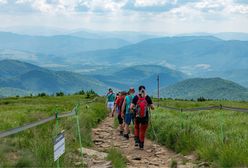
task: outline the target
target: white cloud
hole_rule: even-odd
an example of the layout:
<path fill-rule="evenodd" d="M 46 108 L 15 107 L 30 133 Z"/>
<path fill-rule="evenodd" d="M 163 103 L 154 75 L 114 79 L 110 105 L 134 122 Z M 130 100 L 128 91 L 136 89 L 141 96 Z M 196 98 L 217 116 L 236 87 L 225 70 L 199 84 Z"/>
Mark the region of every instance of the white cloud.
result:
<path fill-rule="evenodd" d="M 85 6 L 91 11 L 117 11 L 121 9 L 127 2 L 129 0 L 120 0 L 116 1 L 112 0 L 81 0 L 80 3 L 80 5 L 84 5 Z"/>
<path fill-rule="evenodd" d="M 135 1 L 134 5 L 137 6 L 145 7 L 148 6 L 158 6 L 165 5 L 167 2 L 167 0 L 135 0 Z"/>
<path fill-rule="evenodd" d="M 0 6 L 2 4 L 6 4 L 7 2 L 7 0 L 0 0 Z"/>
<path fill-rule="evenodd" d="M 192 75 L 199 71 L 203 72 L 211 70 L 210 67 L 212 66 L 208 64 L 197 64 L 195 65 L 189 65 L 181 67 L 180 70 L 184 73 L 188 75 Z"/>
<path fill-rule="evenodd" d="M 248 14 L 248 5 L 231 5 L 229 6 L 227 7 L 229 8 L 226 8 L 227 11 L 231 13 L 247 14 Z"/>
<path fill-rule="evenodd" d="M 198 68 L 203 69 L 205 70 L 210 68 L 212 66 L 208 64 L 198 64 L 194 66 L 196 67 L 194 68 Z"/>
<path fill-rule="evenodd" d="M 11 25 L 41 25 L 71 28 L 82 28 L 108 30 L 142 31 L 151 32 L 161 32 L 171 34 L 199 32 L 226 32 L 230 31 L 239 32 L 248 32 L 248 3 L 239 3 L 234 0 L 177 0 L 15 0 L 0 0 L 1 7 L 0 12 L 1 27 L 7 27 Z M 145 10 L 149 8 L 153 10 Z"/>
<path fill-rule="evenodd" d="M 44 13 L 57 14 L 55 13 L 63 14 L 74 13 L 76 8 L 79 4 L 79 1 L 77 0 L 55 0 L 51 1 L 43 0 L 17 0 L 16 3 L 16 4 L 21 5 L 29 5 L 35 10 L 39 12 Z"/>

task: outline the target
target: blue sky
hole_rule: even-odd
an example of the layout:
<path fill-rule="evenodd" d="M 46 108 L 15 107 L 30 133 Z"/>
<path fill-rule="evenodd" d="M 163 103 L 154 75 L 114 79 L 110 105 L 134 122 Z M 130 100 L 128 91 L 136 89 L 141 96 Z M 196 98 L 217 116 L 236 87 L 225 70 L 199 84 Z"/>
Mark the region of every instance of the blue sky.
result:
<path fill-rule="evenodd" d="M 64 29 L 78 29 L 82 28 L 95 30 L 112 31 L 134 31 L 151 32 L 173 34 L 200 32 L 248 32 L 248 0 L 0 0 L 0 17 L 1 23 L 0 27 L 29 26 L 43 26 L 54 27 Z"/>

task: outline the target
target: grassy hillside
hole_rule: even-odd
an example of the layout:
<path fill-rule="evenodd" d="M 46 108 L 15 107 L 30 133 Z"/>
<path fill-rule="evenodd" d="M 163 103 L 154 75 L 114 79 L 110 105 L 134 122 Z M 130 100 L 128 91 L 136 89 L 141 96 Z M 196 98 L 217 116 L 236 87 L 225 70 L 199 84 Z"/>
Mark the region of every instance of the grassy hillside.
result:
<path fill-rule="evenodd" d="M 247 88 L 248 88 L 248 77 L 247 79 L 248 73 L 248 69 L 233 69 L 235 70 L 221 71 L 217 71 L 211 72 L 213 71 L 207 72 L 205 73 L 207 74 L 201 75 L 200 76 L 216 77 L 220 77 L 224 79 L 228 79 L 232 81 L 238 81 L 238 83 Z"/>
<path fill-rule="evenodd" d="M 161 89 L 161 96 L 164 97 L 172 98 L 185 99 L 196 99 L 200 97 L 203 97 L 209 99 L 218 99 L 239 100 L 248 100 L 248 89 L 241 86 L 233 82 L 219 78 L 194 78 L 192 79 L 188 79 L 167 87 Z"/>
<path fill-rule="evenodd" d="M 39 70 L 43 69 L 39 67 L 32 64 L 30 64 L 25 62 L 14 60 L 9 60 L 5 59 L 7 60 L 1 60 L 0 63 L 0 78 L 7 78 L 16 77 L 23 74 L 33 70 Z"/>
<path fill-rule="evenodd" d="M 101 98 L 97 98 L 96 102 L 90 104 L 86 107 L 83 103 L 94 98 L 87 99 L 83 96 L 75 96 L 51 97 L 37 97 L 15 98 L 0 99 L 0 123 L 1 121 L 0 130 L 1 131 L 24 125 L 26 123 L 39 120 L 54 115 L 55 109 L 60 113 L 69 111 L 78 103 L 82 103 L 79 113 L 80 117 L 80 124 L 83 146 L 92 146 L 91 135 L 91 128 L 96 126 L 102 119 L 104 119 L 107 113 L 104 106 L 105 100 Z M 45 124 L 5 138 L 1 138 L 0 145 L 0 167 L 55 167 L 56 165 L 53 159 L 53 141 L 55 126 L 54 121 Z M 75 117 L 67 117 L 59 120 L 60 130 L 65 130 L 65 135 L 66 147 L 65 153 L 60 160 L 60 167 L 69 167 L 73 166 L 75 162 L 82 161 L 77 151 L 79 144 L 76 129 L 76 122 Z"/>
<path fill-rule="evenodd" d="M 164 145 L 178 152 L 181 152 L 187 154 L 193 153 L 199 159 L 212 162 L 213 167 L 248 167 L 248 158 L 247 160 L 248 153 L 246 149 L 248 148 L 248 140 L 247 136 L 248 132 L 247 128 L 248 124 L 248 115 L 244 113 L 232 111 L 218 110 L 191 112 L 180 112 L 161 108 L 157 108 L 152 114 L 152 126 L 149 127 L 148 135 L 151 139 L 156 140 L 156 135 L 159 143 Z M 175 107 L 181 107 L 185 108 L 200 107 L 205 107 L 211 105 L 215 105 L 222 104 L 228 106 L 248 108 L 247 102 L 217 101 L 198 102 L 188 101 L 184 101 L 164 100 L 160 104 Z M 156 134 L 153 133 L 154 130 Z"/>
<path fill-rule="evenodd" d="M 17 89 L 25 91 L 33 92 L 37 93 L 38 92 L 42 92 L 53 93 L 57 92 L 62 91 L 66 93 L 72 93 L 76 92 L 80 90 L 89 90 L 93 89 L 100 94 L 104 94 L 109 86 L 100 81 L 95 78 L 85 75 L 81 75 L 76 73 L 64 71 L 53 71 L 30 64 L 24 62 L 13 60 L 2 60 L 0 63 L 0 88 L 9 88 L 13 88 L 11 92 L 7 92 L 5 89 L 5 92 L 1 91 L 0 95 L 6 96 L 11 95 L 13 96 L 18 95 L 19 92 L 14 93 L 13 91 Z"/>

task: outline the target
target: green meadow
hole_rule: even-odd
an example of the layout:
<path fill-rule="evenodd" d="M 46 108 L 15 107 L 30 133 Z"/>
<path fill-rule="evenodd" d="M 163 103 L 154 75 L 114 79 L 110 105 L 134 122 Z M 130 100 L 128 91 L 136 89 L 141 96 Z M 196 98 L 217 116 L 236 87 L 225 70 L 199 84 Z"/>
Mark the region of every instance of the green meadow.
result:
<path fill-rule="evenodd" d="M 147 137 L 179 153 L 196 155 L 200 162 L 205 161 L 209 162 L 214 167 L 248 167 L 248 114 L 234 111 L 216 110 L 206 110 L 190 112 L 181 112 L 162 108 L 162 106 L 167 106 L 181 108 L 188 108 L 214 106 L 220 104 L 233 107 L 248 108 L 248 102 L 222 101 L 207 101 L 201 102 L 164 99 L 160 101 L 161 107 L 157 108 L 151 114 L 151 124 L 148 130 Z M 57 111 L 60 113 L 71 111 L 76 104 L 80 103 L 79 113 L 81 133 L 83 146 L 88 147 L 93 145 L 91 137 L 91 129 L 95 127 L 107 116 L 107 112 L 105 108 L 105 99 L 101 97 L 97 97 L 95 102 L 86 105 L 85 103 L 94 98 L 94 94 L 86 97 L 86 95 L 72 95 L 70 96 L 56 96 L 9 98 L 0 99 L 0 131 L 2 131 L 21 126 L 27 123 L 51 116 Z M 50 122 L 4 138 L 0 138 L 0 167 L 56 167 L 56 163 L 53 160 L 53 139 L 55 135 L 55 120 Z M 82 161 L 78 152 L 79 144 L 77 130 L 76 120 L 75 116 L 59 119 L 60 130 L 65 130 L 66 149 L 65 154 L 60 158 L 60 167 L 69 167 L 74 166 L 74 163 Z M 108 159 L 112 161 L 114 167 L 125 167 L 125 159 L 115 159 L 117 154 L 121 156 L 119 151 L 115 149 L 110 149 Z"/>
<path fill-rule="evenodd" d="M 74 95 L 71 96 L 47 97 L 49 96 L 39 97 L 9 98 L 0 99 L 0 131 L 2 131 L 24 125 L 24 124 L 51 116 L 57 111 L 60 113 L 71 111 L 76 104 L 80 103 L 79 113 L 81 133 L 83 146 L 90 146 L 93 144 L 91 140 L 91 128 L 95 127 L 107 114 L 107 112 L 104 105 L 105 101 L 103 98 L 97 97 L 96 102 L 86 105 L 85 102 L 92 100 L 94 96 L 92 95 L 88 98 L 84 95 Z M 57 165 L 53 160 L 53 139 L 56 134 L 55 131 L 55 121 L 51 121 L 44 124 L 4 138 L 0 138 L 0 167 L 54 167 Z M 65 136 L 66 146 L 65 153 L 60 160 L 60 166 L 65 167 L 69 167 L 74 166 L 74 163 L 81 161 L 79 152 L 76 150 L 79 148 L 79 144 L 77 130 L 76 119 L 75 115 L 70 117 L 59 119 L 59 130 L 65 130 Z"/>
<path fill-rule="evenodd" d="M 203 102 L 172 100 L 163 100 L 160 102 L 161 106 L 151 113 L 151 125 L 148 131 L 148 137 L 159 142 L 158 143 L 162 144 L 179 153 L 188 154 L 194 153 L 198 158 L 199 160 L 211 162 L 212 166 L 217 167 L 248 167 L 248 162 L 248 113 L 220 110 L 209 110 L 189 112 L 181 112 L 162 108 L 162 106 L 167 106 L 181 108 L 185 108 L 204 107 L 222 104 L 226 106 L 248 108 L 248 102 L 220 101 L 207 101 Z"/>

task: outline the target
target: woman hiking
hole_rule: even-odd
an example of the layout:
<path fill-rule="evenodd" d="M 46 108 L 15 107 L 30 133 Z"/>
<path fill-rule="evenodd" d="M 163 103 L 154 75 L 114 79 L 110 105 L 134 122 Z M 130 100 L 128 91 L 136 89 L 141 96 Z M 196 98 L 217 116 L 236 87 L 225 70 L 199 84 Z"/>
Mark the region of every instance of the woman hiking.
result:
<path fill-rule="evenodd" d="M 109 90 L 106 96 L 107 98 L 107 109 L 110 111 L 108 112 L 112 112 L 114 106 L 114 102 L 116 97 L 112 89 L 110 87 Z"/>
<path fill-rule="evenodd" d="M 128 92 L 128 93 L 127 97 L 126 95 L 122 106 L 122 114 L 121 112 L 122 117 L 124 120 L 124 138 L 128 140 L 129 139 L 129 135 L 130 131 L 129 126 L 131 123 L 133 117 L 133 113 L 131 111 L 131 104 L 133 100 L 134 96 L 135 90 L 134 88 L 130 88 Z"/>
<path fill-rule="evenodd" d="M 139 146 L 140 150 L 144 148 L 144 142 L 146 131 L 148 126 L 149 116 L 149 109 L 150 107 L 153 111 L 154 110 L 154 106 L 152 101 L 150 97 L 146 94 L 145 86 L 141 85 L 140 87 L 139 85 L 139 94 L 134 97 L 131 105 L 131 109 L 133 110 L 135 116 L 134 117 L 134 130 L 135 146 Z"/>
<path fill-rule="evenodd" d="M 119 127 L 120 135 L 123 135 L 124 128 L 123 125 L 123 119 L 121 115 L 122 104 L 123 104 L 125 97 L 128 94 L 124 91 L 122 91 L 121 93 L 120 91 L 118 98 L 116 99 L 112 113 L 112 116 L 114 116 L 114 113 L 117 112 L 117 116 L 119 124 Z"/>

